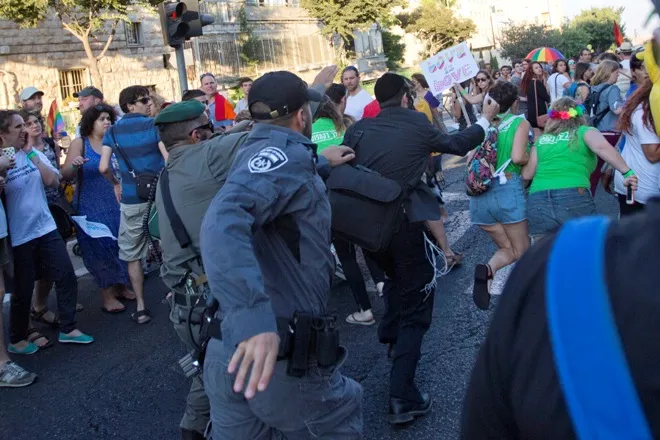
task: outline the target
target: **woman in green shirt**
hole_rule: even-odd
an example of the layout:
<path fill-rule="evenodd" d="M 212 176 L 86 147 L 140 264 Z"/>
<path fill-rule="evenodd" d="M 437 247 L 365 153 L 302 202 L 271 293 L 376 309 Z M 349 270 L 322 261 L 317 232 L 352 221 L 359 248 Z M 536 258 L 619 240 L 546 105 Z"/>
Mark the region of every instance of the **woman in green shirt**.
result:
<path fill-rule="evenodd" d="M 555 230 L 568 220 L 579 217 L 596 214 L 595 204 L 591 194 L 589 177 L 595 168 L 599 157 L 623 174 L 625 187 L 631 185 L 636 190 L 637 180 L 634 171 L 629 168 L 621 156 L 597 129 L 587 125 L 583 107 L 570 98 L 566 97 L 558 100 L 552 106 L 544 134 L 539 137 L 531 151 L 529 163 L 522 169 L 522 175 L 525 180 L 532 180 L 527 205 L 530 233 L 534 238 L 541 237 Z"/>
<path fill-rule="evenodd" d="M 497 124 L 498 133 L 497 144 L 497 170 L 502 168 L 503 178 L 494 178 L 491 182 L 488 190 L 481 195 L 470 197 L 470 213 L 472 223 L 477 225 L 489 235 L 498 248 L 486 264 L 478 264 L 475 269 L 473 300 L 480 309 L 487 310 L 490 302 L 490 284 L 497 271 L 515 262 L 528 248 L 530 243 L 526 213 L 526 204 L 523 183 L 520 173 L 522 167 L 529 159 L 528 148 L 534 134 L 530 124 L 522 115 L 518 115 L 518 88 L 509 82 L 497 82 L 489 91 L 486 99 L 491 98 L 499 103 L 502 113 Z"/>
<path fill-rule="evenodd" d="M 319 154 L 325 149 L 331 146 L 340 145 L 343 140 L 343 136 L 347 128 L 347 124 L 339 110 L 337 105 L 333 102 L 329 96 L 324 95 L 316 113 L 316 119 L 312 125 L 312 135 L 311 139 L 317 146 L 317 154 Z"/>

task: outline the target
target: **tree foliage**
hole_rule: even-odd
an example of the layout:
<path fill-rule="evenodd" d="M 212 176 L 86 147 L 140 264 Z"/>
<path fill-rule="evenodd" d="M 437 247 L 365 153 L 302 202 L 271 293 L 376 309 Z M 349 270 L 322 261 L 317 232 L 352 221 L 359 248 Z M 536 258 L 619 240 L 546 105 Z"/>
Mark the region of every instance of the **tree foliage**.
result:
<path fill-rule="evenodd" d="M 340 58 L 345 56 L 346 47 L 351 47 L 353 40 L 353 33 L 357 30 L 367 30 L 376 22 L 386 27 L 394 21 L 391 11 L 394 6 L 403 6 L 403 0 L 370 0 L 366 2 L 359 0 L 301 0 L 301 6 L 308 11 L 310 15 L 321 21 L 323 25 L 322 32 L 326 35 L 333 37 L 338 37 L 339 44 Z"/>
<path fill-rule="evenodd" d="M 129 8 L 139 6 L 157 5 L 158 0 L 0 0 L 0 18 L 15 22 L 22 28 L 31 28 L 35 27 L 52 12 L 56 15 L 65 30 L 72 34 L 83 44 L 94 85 L 102 88 L 102 79 L 98 66 L 98 61 L 104 57 L 112 42 L 119 22 L 126 19 Z M 94 54 L 91 43 L 101 42 L 101 47 L 98 54 Z M 102 43 L 102 36 L 106 38 Z"/>
<path fill-rule="evenodd" d="M 609 49 L 615 42 L 614 38 L 613 23 L 616 21 L 625 37 L 625 26 L 622 20 L 622 14 L 625 8 L 620 6 L 619 8 L 609 7 L 597 8 L 595 7 L 587 10 L 584 10 L 570 22 L 570 27 L 579 29 L 589 35 L 589 42 L 597 52 L 601 52 Z"/>
<path fill-rule="evenodd" d="M 254 69 L 260 61 L 258 55 L 258 46 L 260 43 L 259 39 L 255 36 L 253 26 L 248 19 L 248 16 L 245 7 L 242 7 L 239 11 L 237 19 L 238 18 L 240 33 L 239 37 L 240 47 L 240 57 L 242 62 L 250 69 Z"/>
<path fill-rule="evenodd" d="M 502 36 L 500 42 L 503 57 L 512 59 L 520 59 L 524 58 L 533 50 L 540 47 L 557 47 L 561 41 L 561 36 L 560 32 L 543 25 L 534 24 L 528 25 L 515 25 L 511 24 L 502 31 Z"/>
<path fill-rule="evenodd" d="M 453 10 L 441 3 L 425 1 L 421 6 L 409 13 L 401 14 L 397 16 L 401 23 L 402 27 L 405 31 L 413 34 L 425 44 L 424 56 L 430 56 L 442 50 L 467 40 L 472 36 L 476 29 L 475 25 L 471 20 L 457 17 Z"/>
<path fill-rule="evenodd" d="M 404 59 L 405 49 L 405 44 L 402 37 L 387 30 L 382 30 L 382 40 L 384 53 L 387 58 L 387 67 L 391 70 L 395 70 L 399 68 Z"/>
<path fill-rule="evenodd" d="M 567 26 L 562 29 L 560 39 L 555 47 L 557 49 L 567 58 L 573 58 L 579 56 L 580 51 L 591 43 L 590 35 L 580 26 Z"/>

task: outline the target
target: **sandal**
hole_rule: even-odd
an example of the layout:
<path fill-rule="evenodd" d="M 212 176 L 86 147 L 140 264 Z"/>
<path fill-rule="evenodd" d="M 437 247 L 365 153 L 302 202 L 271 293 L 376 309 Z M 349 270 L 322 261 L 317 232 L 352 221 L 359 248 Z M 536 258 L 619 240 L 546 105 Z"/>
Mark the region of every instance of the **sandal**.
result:
<path fill-rule="evenodd" d="M 359 312 L 355 312 L 350 315 L 346 318 L 346 322 L 350 324 L 354 324 L 366 326 L 370 326 L 375 324 L 376 323 L 375 319 L 372 318 L 372 319 L 368 321 L 364 321 L 358 320 L 355 316 L 355 315 L 361 313 Z"/>
<path fill-rule="evenodd" d="M 131 315 L 131 319 L 138 324 L 144 324 L 148 323 L 151 319 L 150 317 L 150 313 L 148 309 L 146 309 L 139 311 L 135 312 Z"/>
<path fill-rule="evenodd" d="M 490 301 L 490 294 L 488 288 L 488 281 L 493 279 L 493 274 L 489 265 L 485 264 L 478 264 L 475 268 L 473 295 L 473 301 L 478 308 L 482 310 L 488 310 Z"/>
<path fill-rule="evenodd" d="M 53 321 L 49 321 L 44 318 L 44 315 L 49 312 L 48 307 L 44 307 L 41 311 L 37 311 L 36 309 L 32 308 L 30 313 L 33 321 L 46 324 L 54 328 L 59 327 L 60 322 L 58 317 L 56 315 Z"/>
<path fill-rule="evenodd" d="M 26 340 L 31 343 L 37 346 L 40 350 L 44 350 L 53 346 L 52 342 L 49 338 L 42 334 L 36 329 L 33 328 L 28 330 Z M 40 339 L 45 339 L 48 343 L 41 345 L 36 342 Z"/>

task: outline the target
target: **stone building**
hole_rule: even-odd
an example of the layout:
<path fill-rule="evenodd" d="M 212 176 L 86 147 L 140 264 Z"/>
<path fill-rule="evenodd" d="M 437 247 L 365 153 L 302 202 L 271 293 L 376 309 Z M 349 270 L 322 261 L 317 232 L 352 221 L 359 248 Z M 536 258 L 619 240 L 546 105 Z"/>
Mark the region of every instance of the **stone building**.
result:
<path fill-rule="evenodd" d="M 204 28 L 205 35 L 186 43 L 186 59 L 189 87 L 198 87 L 200 73 L 213 72 L 226 87 L 245 74 L 258 75 L 271 70 L 288 69 L 310 80 L 320 68 L 333 62 L 334 53 L 328 39 L 321 34 L 321 24 L 300 8 L 297 0 L 207 0 L 201 3 L 201 12 L 213 15 L 216 23 Z M 52 15 L 33 29 L 20 29 L 12 22 L 0 20 L 0 108 L 10 108 L 19 106 L 18 94 L 23 87 L 32 85 L 45 92 L 45 109 L 55 98 L 69 123 L 78 118 L 76 104 L 71 94 L 92 83 L 83 46 L 75 37 L 62 28 L 61 23 Z M 130 85 L 142 84 L 169 100 L 179 99 L 180 94 L 174 54 L 170 48 L 164 45 L 159 18 L 154 11 L 135 11 L 129 15 L 130 21 L 120 23 L 113 41 L 105 57 L 98 62 L 103 80 L 103 91 L 108 102 L 116 103 L 121 89 Z M 380 31 L 374 26 L 370 31 L 356 33 L 357 67 L 366 73 L 386 70 Z M 243 10 L 249 27 L 257 41 L 256 63 L 246 63 L 241 57 L 241 26 L 238 19 Z M 92 49 L 96 55 L 100 52 L 105 42 L 105 34 L 100 41 L 92 41 Z"/>

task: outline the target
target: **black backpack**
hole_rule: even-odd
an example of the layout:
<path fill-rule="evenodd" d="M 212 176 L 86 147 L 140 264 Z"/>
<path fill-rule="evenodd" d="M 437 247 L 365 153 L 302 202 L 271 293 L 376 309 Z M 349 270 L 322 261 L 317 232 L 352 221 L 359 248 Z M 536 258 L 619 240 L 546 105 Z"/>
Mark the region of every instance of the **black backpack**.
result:
<path fill-rule="evenodd" d="M 609 89 L 611 86 L 609 84 L 597 91 L 592 88 L 587 98 L 584 103 L 585 111 L 586 116 L 587 114 L 589 125 L 597 127 L 610 110 L 608 105 L 606 108 L 599 112 L 598 113 L 598 108 L 600 101 L 602 93 Z"/>

